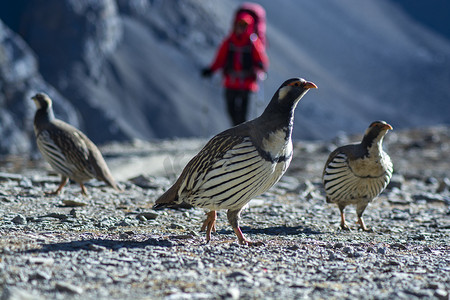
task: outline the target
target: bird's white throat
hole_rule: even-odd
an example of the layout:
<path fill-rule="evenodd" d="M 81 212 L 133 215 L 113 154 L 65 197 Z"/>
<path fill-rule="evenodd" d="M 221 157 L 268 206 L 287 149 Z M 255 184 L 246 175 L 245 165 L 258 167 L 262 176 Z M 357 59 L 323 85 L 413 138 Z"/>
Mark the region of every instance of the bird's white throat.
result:
<path fill-rule="evenodd" d="M 383 137 L 385 136 L 380 134 L 378 137 L 373 140 L 372 144 L 368 149 L 369 158 L 370 157 L 375 157 L 380 156 L 383 151 L 382 147 Z"/>
<path fill-rule="evenodd" d="M 267 137 L 262 139 L 262 146 L 263 150 L 269 153 L 273 158 L 283 156 L 290 156 L 293 148 L 291 139 L 289 135 L 291 131 L 287 128 L 282 128 L 270 133 Z"/>

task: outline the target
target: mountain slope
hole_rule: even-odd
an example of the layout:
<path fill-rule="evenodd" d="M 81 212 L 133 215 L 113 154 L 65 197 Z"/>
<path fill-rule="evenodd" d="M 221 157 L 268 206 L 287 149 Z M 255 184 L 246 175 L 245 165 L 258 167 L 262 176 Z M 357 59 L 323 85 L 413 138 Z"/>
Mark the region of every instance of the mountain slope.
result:
<path fill-rule="evenodd" d="M 0 47 L 6 49 L 22 40 L 26 45 L 23 51 L 36 61 L 18 65 L 30 70 L 28 79 L 10 83 L 5 71 L 0 75 L 0 96 L 3 119 L 20 118 L 25 126 L 7 129 L 21 137 L 23 145 L 13 151 L 10 142 L 0 141 L 1 153 L 27 152 L 34 144 L 25 140 L 31 133 L 32 107 L 27 104 L 29 95 L 38 90 L 53 91 L 58 116 L 80 126 L 95 142 L 101 143 L 113 140 L 147 139 L 197 136 L 210 136 L 230 126 L 225 109 L 219 74 L 208 80 L 200 78 L 200 69 L 212 61 L 216 48 L 229 29 L 233 11 L 240 1 L 219 1 L 178 0 L 156 1 L 126 0 L 47 0 L 44 5 L 39 1 L 19 1 L 14 5 L 0 4 L 0 17 L 16 34 L 7 39 L 0 39 Z M 430 25 L 427 18 L 422 18 L 420 9 L 405 9 L 404 0 L 336 0 L 304 1 L 286 0 L 278 1 L 260 0 L 267 11 L 270 67 L 267 80 L 263 83 L 251 110 L 252 118 L 262 110 L 280 84 L 289 77 L 300 76 L 316 82 L 319 89 L 308 94 L 297 109 L 293 137 L 305 139 L 329 139 L 343 131 L 353 133 L 362 131 L 374 119 L 384 119 L 397 128 L 450 123 L 450 88 L 450 40 L 438 23 Z M 17 58 L 12 54 L 0 62 L 0 67 L 6 70 Z M 19 115 L 7 103 L 29 107 Z M 21 93 L 6 93 L 12 87 Z M 0 132 L 6 132 L 2 121 Z M 443 3 L 435 9 L 444 10 Z"/>

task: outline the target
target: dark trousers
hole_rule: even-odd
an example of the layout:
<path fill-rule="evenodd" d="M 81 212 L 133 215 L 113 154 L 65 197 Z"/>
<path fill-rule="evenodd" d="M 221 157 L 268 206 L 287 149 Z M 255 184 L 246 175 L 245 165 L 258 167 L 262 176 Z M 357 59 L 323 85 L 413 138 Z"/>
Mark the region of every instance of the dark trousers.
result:
<path fill-rule="evenodd" d="M 247 90 L 239 90 L 225 89 L 225 97 L 226 99 L 228 112 L 234 127 L 236 125 L 237 125 L 246 121 L 246 119 L 250 94 L 251 92 Z"/>

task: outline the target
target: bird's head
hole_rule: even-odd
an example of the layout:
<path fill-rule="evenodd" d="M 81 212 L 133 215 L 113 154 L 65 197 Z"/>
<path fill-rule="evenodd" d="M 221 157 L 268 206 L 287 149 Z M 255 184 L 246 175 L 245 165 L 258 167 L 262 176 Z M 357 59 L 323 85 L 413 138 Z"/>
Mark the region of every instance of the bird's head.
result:
<path fill-rule="evenodd" d="M 289 112 L 294 111 L 299 101 L 306 93 L 309 89 L 318 87 L 312 82 L 308 81 L 302 78 L 294 78 L 287 80 L 282 84 L 274 95 L 266 110 L 270 111 Z"/>
<path fill-rule="evenodd" d="M 363 144 L 366 144 L 369 148 L 373 143 L 373 142 L 377 143 L 381 141 L 388 131 L 389 130 L 393 130 L 393 127 L 389 124 L 384 121 L 373 121 L 366 130 L 364 136 L 363 140 Z"/>
<path fill-rule="evenodd" d="M 37 108 L 35 116 L 35 121 L 34 119 L 35 124 L 44 124 L 50 121 L 51 121 L 55 118 L 54 115 L 52 107 L 52 101 L 49 96 L 44 93 L 38 93 L 30 99 L 34 101 Z"/>
<path fill-rule="evenodd" d="M 49 96 L 44 93 L 38 93 L 31 98 L 34 101 L 36 106 L 38 110 L 43 109 L 43 110 L 47 110 L 52 107 L 52 101 Z"/>

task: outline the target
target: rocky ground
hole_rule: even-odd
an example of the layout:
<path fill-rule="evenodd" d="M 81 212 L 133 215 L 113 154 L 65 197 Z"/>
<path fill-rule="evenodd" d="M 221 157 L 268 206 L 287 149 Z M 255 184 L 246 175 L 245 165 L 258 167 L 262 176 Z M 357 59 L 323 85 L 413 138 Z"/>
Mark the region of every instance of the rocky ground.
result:
<path fill-rule="evenodd" d="M 210 244 L 205 244 L 204 233 L 198 233 L 205 212 L 200 209 L 170 209 L 154 212 L 151 207 L 156 198 L 169 186 L 186 162 L 206 142 L 201 140 L 179 140 L 150 143 L 138 142 L 126 145 L 110 145 L 102 149 L 113 172 L 125 189 L 124 193 L 118 193 L 94 180 L 88 185 L 89 197 L 82 197 L 78 185 L 67 186 L 62 196 L 44 196 L 44 192 L 56 189 L 59 179 L 42 161 L 31 161 L 5 156 L 0 165 L 0 299 L 260 299 L 325 299 L 369 298 L 374 299 L 449 299 L 450 281 L 450 127 L 436 127 L 420 131 L 389 132 L 384 145 L 395 164 L 395 176 L 386 191 L 365 210 L 365 221 L 371 232 L 362 232 L 351 222 L 352 231 L 342 231 L 339 227 L 339 214 L 336 206 L 325 203 L 320 179 L 322 168 L 328 154 L 336 145 L 359 140 L 361 136 L 351 137 L 343 136 L 329 143 L 298 141 L 296 145 L 293 162 L 288 172 L 274 188 L 251 202 L 243 214 L 241 223 L 244 234 L 252 240 L 264 242 L 264 246 L 252 247 L 238 245 L 224 213 L 219 211 L 217 229 Z M 347 209 L 347 220 L 356 220 L 354 206 Z"/>

